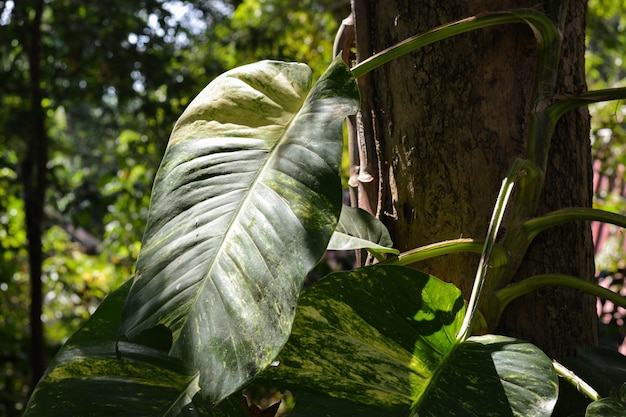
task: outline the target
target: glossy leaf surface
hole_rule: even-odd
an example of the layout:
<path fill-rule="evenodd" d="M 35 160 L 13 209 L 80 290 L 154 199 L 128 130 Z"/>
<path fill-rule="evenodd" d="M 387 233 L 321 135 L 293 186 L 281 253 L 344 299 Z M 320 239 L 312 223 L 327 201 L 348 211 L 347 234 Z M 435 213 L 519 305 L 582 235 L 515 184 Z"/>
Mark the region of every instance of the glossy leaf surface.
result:
<path fill-rule="evenodd" d="M 399 254 L 398 250 L 392 248 L 393 244 L 389 232 L 383 223 L 378 219 L 362 209 L 343 205 L 338 224 L 327 249 L 332 250 L 344 250 L 367 249 L 372 252 Z"/>
<path fill-rule="evenodd" d="M 558 381 L 550 360 L 541 350 L 532 344 L 505 336 L 487 335 L 471 337 L 457 348 L 442 366 L 439 377 L 418 407 L 420 416 L 507 416 L 551 416 L 557 399 L 558 389 Z"/>
<path fill-rule="evenodd" d="M 614 397 L 604 398 L 598 401 L 595 401 L 588 406 L 586 410 L 585 417 L 622 417 L 626 415 L 626 403 L 619 399 Z"/>
<path fill-rule="evenodd" d="M 145 332 L 162 325 L 172 333 L 170 353 L 199 370 L 203 395 L 217 401 L 234 391 L 271 362 L 289 336 L 297 299 L 306 274 L 321 257 L 335 228 L 341 207 L 340 164 L 342 141 L 342 123 L 346 115 L 356 113 L 358 93 L 354 79 L 341 61 L 337 59 L 311 90 L 311 70 L 304 64 L 265 61 L 231 70 L 210 83 L 189 106 L 175 126 L 155 181 L 147 227 L 137 265 L 136 277 L 124 307 L 120 335 L 134 341 L 143 339 Z"/>
<path fill-rule="evenodd" d="M 116 351 L 116 339 L 122 305 L 130 287 L 130 281 L 110 295 L 81 329 L 72 336 L 52 361 L 45 375 L 37 387 L 29 402 L 25 417 L 88 416 L 174 416 L 186 408 L 194 394 L 198 391 L 196 373 L 184 366 L 182 362 L 154 348 L 122 342 Z"/>
<path fill-rule="evenodd" d="M 515 339 L 499 336 L 472 337 L 460 344 L 455 338 L 466 310 L 460 291 L 456 287 L 414 269 L 395 266 L 366 267 L 349 273 L 332 274 L 302 294 L 291 338 L 278 357 L 274 367 L 269 368 L 254 381 L 253 386 L 289 392 L 296 405 L 290 415 L 299 417 L 326 416 L 481 416 L 549 416 L 556 401 L 557 381 L 550 360 L 535 346 Z M 214 416 L 242 416 L 239 401 L 241 394 L 235 394 L 214 411 Z"/>

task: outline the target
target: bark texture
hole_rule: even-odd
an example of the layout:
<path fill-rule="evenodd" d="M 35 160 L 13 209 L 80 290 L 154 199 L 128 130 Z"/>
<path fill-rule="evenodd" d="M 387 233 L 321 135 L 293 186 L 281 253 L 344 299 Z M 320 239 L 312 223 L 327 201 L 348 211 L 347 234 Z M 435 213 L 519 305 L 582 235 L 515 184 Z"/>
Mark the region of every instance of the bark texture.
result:
<path fill-rule="evenodd" d="M 597 344 L 596 298 L 571 289 L 549 288 L 519 299 L 505 312 L 500 329 L 503 333 L 524 338 L 542 346 L 553 356 L 573 355 L 578 347 Z M 585 107 L 566 115 L 559 123 L 552 139 L 543 195 L 538 211 L 539 215 L 566 207 L 590 207 L 592 203 L 592 166 L 589 136 L 589 114 Z M 567 224 L 547 231 L 539 235 L 529 250 L 515 280 L 546 273 L 563 273 L 584 278 L 591 281 L 594 277 L 593 246 L 590 225 L 585 222 Z M 585 46 L 584 37 L 586 1 L 570 1 L 568 16 L 565 27 L 561 62 L 558 79 L 558 88 L 561 92 L 574 94 L 585 86 L 584 61 Z"/>
<path fill-rule="evenodd" d="M 500 184 L 515 157 L 524 157 L 530 117 L 536 66 L 535 38 L 526 25 L 508 25 L 475 31 L 442 41 L 394 61 L 359 80 L 363 102 L 361 121 L 361 163 L 366 156 L 367 163 L 359 174 L 359 205 L 378 215 L 389 228 L 396 247 L 402 251 L 439 241 L 461 237 L 484 238 Z M 473 1 L 353 0 L 358 61 L 409 37 L 440 25 L 484 12 L 536 6 L 536 1 Z M 510 308 L 502 322 L 501 331 L 536 343 L 550 355 L 559 357 L 573 353 L 577 347 L 594 343 L 596 333 L 595 300 L 572 291 L 548 290 L 527 296 Z M 578 111 L 560 123 L 552 145 L 544 192 L 538 214 L 569 206 L 591 206 L 591 169 L 587 111 Z M 567 273 L 592 279 L 593 273 L 592 247 L 589 225 L 581 224 L 561 227 L 541 236 L 531 247 L 517 278 L 548 272 Z M 573 91 L 584 83 L 584 0 L 571 1 L 559 80 L 561 91 Z M 421 263 L 416 267 L 458 285 L 468 298 L 478 262 L 477 255 L 452 255 Z"/>

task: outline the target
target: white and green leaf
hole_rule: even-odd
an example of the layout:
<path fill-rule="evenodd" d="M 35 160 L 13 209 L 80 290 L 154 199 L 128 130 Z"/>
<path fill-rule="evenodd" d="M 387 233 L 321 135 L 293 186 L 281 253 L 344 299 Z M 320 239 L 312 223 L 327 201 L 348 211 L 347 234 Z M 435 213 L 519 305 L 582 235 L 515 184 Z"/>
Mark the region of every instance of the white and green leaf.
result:
<path fill-rule="evenodd" d="M 290 415 L 295 417 L 332 416 L 390 417 L 429 416 L 550 416 L 556 402 L 558 382 L 551 361 L 536 347 L 528 343 L 502 336 L 469 337 L 465 342 L 455 338 L 467 310 L 460 291 L 454 286 L 414 269 L 396 266 L 375 266 L 329 276 L 305 291 L 300 300 L 291 338 L 278 357 L 276 366 L 269 368 L 254 381 L 255 386 L 290 392 L 295 405 Z M 239 399 L 236 394 L 212 411 L 212 416 L 243 416 L 238 410 Z"/>
<path fill-rule="evenodd" d="M 39 383 L 29 401 L 24 417 L 107 416 L 175 416 L 192 404 L 192 398 L 198 391 L 196 371 L 188 367 L 181 361 L 156 348 L 124 342 L 116 344 L 117 330 L 119 326 L 122 306 L 130 287 L 130 281 L 106 298 L 91 318 L 65 344 L 51 362 L 44 376 Z"/>
<path fill-rule="evenodd" d="M 359 98 L 354 79 L 340 60 L 336 60 L 311 89 L 311 70 L 303 64 L 266 61 L 237 68 L 218 77 L 192 102 L 176 124 L 155 181 L 147 226 L 136 268 L 136 277 L 123 310 L 120 337 L 135 341 L 142 339 L 142 334 L 158 326 L 165 326 L 172 334 L 170 354 L 181 359 L 199 371 L 202 394 L 216 402 L 237 389 L 272 361 L 289 336 L 297 300 L 306 274 L 321 257 L 335 228 L 341 207 L 340 163 L 342 142 L 342 123 L 345 117 L 356 112 Z"/>
<path fill-rule="evenodd" d="M 366 249 L 373 253 L 380 254 L 384 253 L 399 254 L 399 250 L 393 249 L 393 243 L 387 228 L 381 221 L 364 210 L 359 208 L 351 207 L 343 205 L 338 224 L 328 246 L 328 250 L 347 250 Z"/>

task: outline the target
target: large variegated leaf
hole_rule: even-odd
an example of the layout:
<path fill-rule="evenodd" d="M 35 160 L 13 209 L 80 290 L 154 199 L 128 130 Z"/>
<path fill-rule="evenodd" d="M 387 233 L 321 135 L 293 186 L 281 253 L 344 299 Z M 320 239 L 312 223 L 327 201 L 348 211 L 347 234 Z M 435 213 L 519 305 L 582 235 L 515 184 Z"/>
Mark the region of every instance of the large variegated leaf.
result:
<path fill-rule="evenodd" d="M 190 406 L 195 407 L 190 400 L 199 389 L 197 385 L 197 373 L 187 367 L 180 361 L 159 350 L 141 345 L 122 342 L 116 347 L 117 329 L 119 325 L 122 306 L 130 287 L 130 281 L 107 297 L 98 309 L 82 328 L 73 335 L 54 358 L 30 399 L 24 417 L 51 417 L 84 416 L 103 417 L 118 416 L 173 417 Z"/>
<path fill-rule="evenodd" d="M 190 105 L 176 124 L 155 181 L 147 227 L 137 265 L 135 280 L 124 307 L 120 332 L 123 338 L 142 341 L 145 332 L 162 325 L 171 332 L 171 354 L 194 366 L 200 373 L 200 385 L 205 396 L 218 401 L 239 387 L 271 362 L 289 336 L 297 299 L 307 272 L 321 257 L 336 225 L 341 206 L 340 166 L 343 118 L 357 110 L 358 92 L 353 77 L 340 60 L 336 60 L 309 92 L 311 72 L 307 65 L 268 61 L 237 68 L 215 79 Z"/>
<path fill-rule="evenodd" d="M 505 336 L 485 335 L 470 338 L 455 349 L 447 360 L 440 364 L 440 373 L 417 407 L 420 416 L 428 417 L 453 416 L 491 416 L 495 417 L 508 416 L 524 417 L 528 416 L 547 417 L 551 416 L 558 396 L 558 381 L 550 360 L 541 350 L 532 344 Z"/>
<path fill-rule="evenodd" d="M 557 380 L 550 360 L 535 346 L 515 339 L 499 336 L 472 337 L 460 344 L 455 337 L 462 323 L 465 307 L 460 291 L 456 287 L 413 269 L 394 266 L 377 266 L 332 275 L 316 284 L 301 296 L 291 338 L 279 355 L 274 367 L 269 368 L 253 382 L 257 392 L 263 387 L 268 393 L 275 389 L 289 393 L 289 399 L 282 407 L 287 407 L 295 401 L 290 417 L 328 416 L 335 417 L 405 417 L 409 416 L 432 417 L 461 416 L 487 417 L 518 416 L 550 416 L 556 400 Z M 240 410 L 241 394 L 235 394 L 212 412 L 214 416 L 245 416 Z"/>
<path fill-rule="evenodd" d="M 328 246 L 328 250 L 344 250 L 367 249 L 371 252 L 378 254 L 386 253 L 399 254 L 398 250 L 392 248 L 393 244 L 389 232 L 385 226 L 381 221 L 364 210 L 359 208 L 346 206 L 344 205 L 342 209 L 337 227 Z"/>

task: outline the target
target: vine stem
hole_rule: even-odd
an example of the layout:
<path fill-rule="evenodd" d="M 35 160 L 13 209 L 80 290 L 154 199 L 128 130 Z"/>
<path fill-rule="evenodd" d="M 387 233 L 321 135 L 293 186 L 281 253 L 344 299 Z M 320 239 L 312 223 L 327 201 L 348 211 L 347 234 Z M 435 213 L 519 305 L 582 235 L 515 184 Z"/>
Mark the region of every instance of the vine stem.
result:
<path fill-rule="evenodd" d="M 538 234 L 544 230 L 565 223 L 573 221 L 597 221 L 607 223 L 626 228 L 626 216 L 598 209 L 581 207 L 571 207 L 554 211 L 545 215 L 526 221 L 523 226 L 526 231 L 529 241 L 533 239 Z"/>
<path fill-rule="evenodd" d="M 492 295 L 497 302 L 498 306 L 498 317 L 508 304 L 519 297 L 538 289 L 549 286 L 561 286 L 576 289 L 590 294 L 600 298 L 608 300 L 621 307 L 626 308 L 626 298 L 610 290 L 593 283 L 581 279 L 577 277 L 561 274 L 545 274 L 534 276 L 523 280 L 500 290 Z"/>
<path fill-rule="evenodd" d="M 481 254 L 484 246 L 484 242 L 477 242 L 473 239 L 469 238 L 460 238 L 456 239 L 447 240 L 419 247 L 400 254 L 397 257 L 389 258 L 381 263 L 385 264 L 405 266 L 428 259 L 440 256 L 457 253 L 470 253 Z M 495 245 L 493 249 L 493 266 L 499 266 L 506 265 L 509 261 L 509 257 L 506 251 L 500 246 Z"/>
<path fill-rule="evenodd" d="M 482 250 L 483 244 L 475 242 L 473 239 L 467 238 L 456 239 L 448 240 L 426 245 L 401 253 L 395 258 L 388 259 L 382 263 L 388 264 L 406 266 L 424 260 L 443 255 L 462 252 L 480 254 Z"/>
<path fill-rule="evenodd" d="M 364 60 L 351 68 L 352 74 L 356 79 L 385 64 L 412 51 L 443 39 L 474 30 L 502 24 L 521 23 L 529 25 L 535 34 L 540 45 L 548 44 L 559 36 L 558 31 L 549 18 L 544 14 L 538 11 L 530 9 L 520 9 L 515 10 L 482 14 L 444 25 L 422 34 L 411 37 L 376 54 Z"/>
<path fill-rule="evenodd" d="M 582 393 L 593 401 L 597 401 L 601 399 L 601 397 L 598 392 L 582 379 L 572 371 L 567 368 L 558 362 L 553 359 L 553 367 L 556 373 L 565 380 L 572 385 L 577 388 L 578 391 Z"/>
<path fill-rule="evenodd" d="M 466 314 L 460 329 L 456 336 L 456 340 L 460 342 L 464 341 L 470 336 L 473 326 L 476 310 L 479 304 L 483 286 L 489 271 L 492 254 L 498 232 L 506 210 L 507 205 L 512 193 L 515 182 L 525 166 L 525 161 L 521 159 L 516 159 L 511 168 L 507 177 L 503 180 L 492 215 L 486 237 L 468 305 Z"/>

